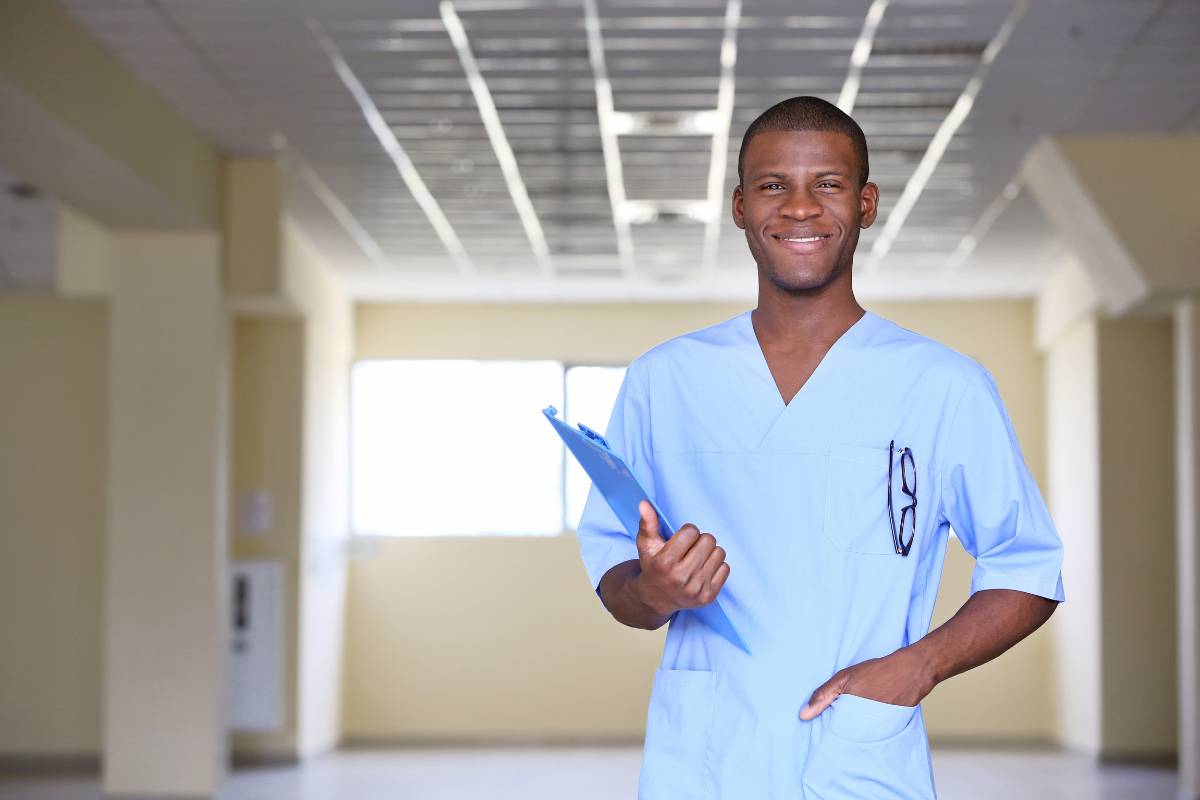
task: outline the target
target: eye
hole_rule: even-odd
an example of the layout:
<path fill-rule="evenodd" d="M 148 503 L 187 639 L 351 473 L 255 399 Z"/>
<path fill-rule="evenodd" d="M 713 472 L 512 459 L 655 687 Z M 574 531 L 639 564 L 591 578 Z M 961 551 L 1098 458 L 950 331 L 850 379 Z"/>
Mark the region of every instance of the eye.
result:
<path fill-rule="evenodd" d="M 761 189 L 774 191 L 775 190 L 784 189 L 783 185 L 779 183 L 769 183 L 760 187 Z"/>
<path fill-rule="evenodd" d="M 836 181 L 824 180 L 817 184 L 817 188 L 824 188 L 837 189 L 841 187 Z"/>

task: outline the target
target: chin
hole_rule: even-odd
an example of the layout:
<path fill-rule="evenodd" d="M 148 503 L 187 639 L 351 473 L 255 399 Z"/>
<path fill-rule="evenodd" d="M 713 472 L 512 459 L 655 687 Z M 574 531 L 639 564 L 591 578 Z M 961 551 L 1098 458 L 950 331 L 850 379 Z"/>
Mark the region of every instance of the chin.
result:
<path fill-rule="evenodd" d="M 780 269 L 774 266 L 769 266 L 764 269 L 765 276 L 775 287 L 792 294 L 798 294 L 823 289 L 833 282 L 837 275 L 837 269 L 817 270 L 798 270 Z"/>

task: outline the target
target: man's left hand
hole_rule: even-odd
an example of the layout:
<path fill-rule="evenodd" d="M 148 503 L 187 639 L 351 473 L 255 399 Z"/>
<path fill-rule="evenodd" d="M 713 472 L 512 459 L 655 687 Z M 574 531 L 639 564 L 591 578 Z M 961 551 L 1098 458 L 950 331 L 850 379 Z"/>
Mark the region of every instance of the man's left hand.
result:
<path fill-rule="evenodd" d="M 871 659 L 841 670 L 814 692 L 800 713 L 801 720 L 809 721 L 818 716 L 841 694 L 849 694 L 894 705 L 915 706 L 932 691 L 937 682 L 926 661 L 907 647 L 882 658 Z"/>

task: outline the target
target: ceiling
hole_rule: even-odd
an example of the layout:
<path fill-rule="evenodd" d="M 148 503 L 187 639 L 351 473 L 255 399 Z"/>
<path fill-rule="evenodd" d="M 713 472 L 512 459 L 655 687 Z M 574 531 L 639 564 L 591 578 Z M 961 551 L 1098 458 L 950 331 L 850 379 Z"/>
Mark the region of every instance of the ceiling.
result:
<path fill-rule="evenodd" d="M 1200 131 L 1200 4 L 1191 0 L 682 0 L 205 0 L 62 0 L 74 16 L 222 149 L 233 154 L 280 153 L 287 165 L 286 208 L 341 271 L 357 297 L 470 299 L 714 297 L 753 296 L 756 276 L 744 240 L 727 213 L 741 134 L 757 113 L 786 96 L 814 94 L 849 107 L 869 138 L 872 174 L 882 194 L 880 219 L 861 239 L 855 275 L 860 294 L 880 296 L 1021 295 L 1035 291 L 1062 245 L 1014 175 L 1031 144 L 1047 133 Z"/>

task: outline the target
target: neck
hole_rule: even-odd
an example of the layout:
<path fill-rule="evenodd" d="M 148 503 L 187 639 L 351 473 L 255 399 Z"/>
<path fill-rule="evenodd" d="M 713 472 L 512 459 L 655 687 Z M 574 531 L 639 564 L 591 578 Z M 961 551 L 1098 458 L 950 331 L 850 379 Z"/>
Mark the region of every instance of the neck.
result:
<path fill-rule="evenodd" d="M 863 316 L 865 310 L 858 304 L 848 281 L 837 281 L 810 293 L 791 294 L 760 279 L 757 308 L 751 314 L 757 336 L 760 340 L 784 345 L 789 344 L 817 346 L 834 342 Z"/>

